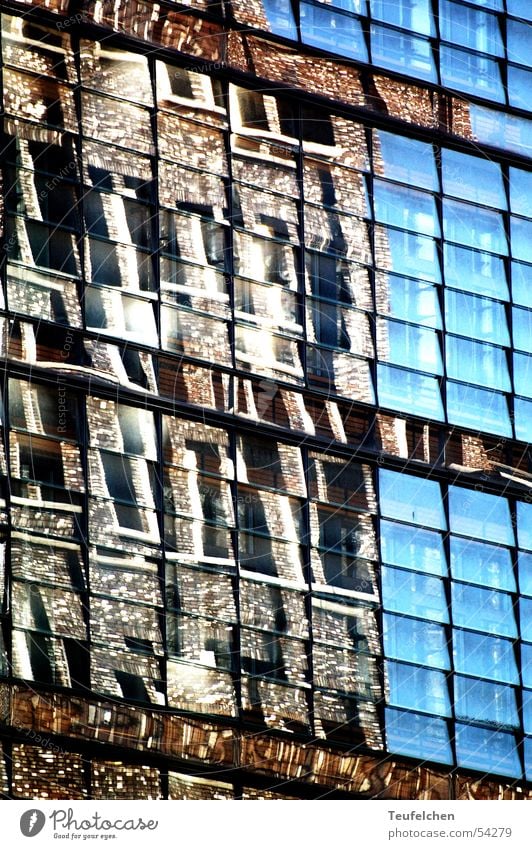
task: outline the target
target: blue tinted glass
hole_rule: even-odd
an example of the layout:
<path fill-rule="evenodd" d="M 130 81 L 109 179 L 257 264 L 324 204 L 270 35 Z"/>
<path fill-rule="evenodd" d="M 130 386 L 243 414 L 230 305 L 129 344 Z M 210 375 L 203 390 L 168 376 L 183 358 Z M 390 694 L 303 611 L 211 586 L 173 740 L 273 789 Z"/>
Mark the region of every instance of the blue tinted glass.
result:
<path fill-rule="evenodd" d="M 468 382 L 489 388 L 510 391 L 511 385 L 505 351 L 501 348 L 467 339 L 448 335 L 447 340 L 447 363 L 448 377 L 460 380 L 466 378 Z"/>
<path fill-rule="evenodd" d="M 443 85 L 481 97 L 487 98 L 496 102 L 504 102 L 504 89 L 502 84 L 499 66 L 496 60 L 490 59 L 486 56 L 467 52 L 463 50 L 443 45 L 440 48 L 440 68 Z"/>
<path fill-rule="evenodd" d="M 521 635 L 522 639 L 532 642 L 532 600 L 527 598 L 521 598 L 519 603 L 520 611 L 520 617 Z"/>
<path fill-rule="evenodd" d="M 383 313 L 387 313 L 396 318 L 439 329 L 442 325 L 437 289 L 433 284 L 423 281 L 390 274 L 386 275 L 376 274 L 376 293 L 378 310 Z"/>
<path fill-rule="evenodd" d="M 439 578 L 431 577 L 415 572 L 409 572 L 390 567 L 382 566 L 382 602 L 385 609 L 391 611 L 426 618 L 436 622 L 447 623 L 449 618 L 443 583 Z"/>
<path fill-rule="evenodd" d="M 532 310 L 528 310 L 517 308 L 513 308 L 512 313 L 513 337 L 513 343 L 515 348 L 532 353 Z"/>
<path fill-rule="evenodd" d="M 455 692 L 455 711 L 457 719 L 487 722 L 509 727 L 519 727 L 519 721 L 515 696 L 515 691 L 512 687 L 496 684 L 478 679 L 455 676 L 454 680 Z"/>
<path fill-rule="evenodd" d="M 516 439 L 522 440 L 528 442 L 532 442 L 532 401 L 528 401 L 520 398 L 514 398 L 514 414 L 515 418 L 514 422 Z"/>
<path fill-rule="evenodd" d="M 444 248 L 445 282 L 449 285 L 474 293 L 496 297 L 505 300 L 509 300 L 509 293 L 504 262 L 501 258 L 488 253 L 471 250 L 446 242 Z"/>
<path fill-rule="evenodd" d="M 376 226 L 375 234 L 377 249 L 376 263 L 381 267 L 403 274 L 422 277 L 435 282 L 441 282 L 441 275 L 435 239 L 401 230 Z M 382 251 L 378 250 L 382 245 Z"/>
<path fill-rule="evenodd" d="M 433 195 L 376 179 L 374 183 L 374 195 L 375 219 L 380 222 L 434 236 L 440 236 L 439 224 Z"/>
<path fill-rule="evenodd" d="M 481 208 L 459 201 L 443 199 L 443 210 L 444 234 L 446 239 L 474 248 L 490 251 L 501 254 L 507 254 L 508 249 L 502 216 L 497 212 Z"/>
<path fill-rule="evenodd" d="M 450 423 L 504 436 L 512 436 L 512 431 L 506 397 L 502 394 L 458 383 L 447 381 L 447 403 L 448 419 Z"/>
<path fill-rule="evenodd" d="M 516 590 L 511 557 L 509 549 L 496 547 L 488 544 L 451 536 L 450 544 L 451 569 L 453 577 L 473 583 L 514 592 Z"/>
<path fill-rule="evenodd" d="M 446 681 L 446 677 L 444 673 L 413 666 L 387 661 L 386 666 L 387 679 L 389 690 L 389 703 L 396 706 L 446 716 L 451 716 L 450 705 Z"/>
<path fill-rule="evenodd" d="M 532 109 L 529 95 L 532 85 L 532 73 L 524 68 L 507 65 L 508 89 L 508 97 L 510 105 L 529 111 Z"/>
<path fill-rule="evenodd" d="M 436 82 L 437 78 L 431 46 L 428 40 L 382 26 L 372 24 L 370 30 L 372 60 L 376 65 L 414 75 L 420 79 Z"/>
<path fill-rule="evenodd" d="M 529 0 L 506 0 L 506 6 L 508 14 L 514 15 L 525 20 L 532 21 L 532 7 L 530 4 Z M 502 0 L 497 0 L 500 4 Z"/>
<path fill-rule="evenodd" d="M 434 29 L 430 5 L 430 0 L 370 0 L 370 8 L 372 17 L 377 20 L 427 35 L 434 35 Z"/>
<path fill-rule="evenodd" d="M 525 770 L 525 774 L 528 781 L 532 780 L 532 739 L 528 738 L 525 738 L 524 745 Z"/>
<path fill-rule="evenodd" d="M 400 566 L 431 574 L 443 576 L 447 575 L 447 569 L 442 537 L 439 533 L 420 529 L 414 526 L 381 520 L 380 527 L 380 537 L 382 557 L 383 562 L 393 565 Z"/>
<path fill-rule="evenodd" d="M 424 759 L 441 763 L 452 763 L 452 755 L 448 737 L 446 722 L 442 719 L 430 719 L 426 716 L 407 713 L 391 708 L 386 708 L 385 715 L 387 746 L 388 750 L 394 753 Z"/>
<path fill-rule="evenodd" d="M 512 253 L 515 258 L 528 262 L 532 262 L 532 221 L 525 219 L 518 218 L 511 216 L 511 237 Z"/>
<path fill-rule="evenodd" d="M 428 417 L 437 420 L 443 420 L 444 416 L 439 387 L 438 379 L 379 363 L 377 369 L 379 403 L 384 407 Z"/>
<path fill-rule="evenodd" d="M 469 115 L 474 136 L 481 142 L 500 148 L 524 154 L 530 156 L 532 152 L 532 120 L 501 112 L 497 112 L 491 109 L 473 104 L 469 104 Z"/>
<path fill-rule="evenodd" d="M 497 634 L 510 637 L 517 637 L 517 628 L 513 611 L 512 597 L 508 594 L 475 586 L 453 583 L 452 588 L 453 621 L 455 625 L 492 634 Z"/>
<path fill-rule="evenodd" d="M 480 10 L 473 9 L 460 3 L 449 2 L 449 0 L 440 0 L 440 24 L 441 38 L 454 44 L 460 45 L 495 56 L 502 56 L 504 52 L 500 30 L 497 18 L 493 15 Z"/>
<path fill-rule="evenodd" d="M 327 50 L 339 55 L 357 59 L 367 61 L 367 51 L 360 21 L 350 15 L 332 11 L 327 7 L 300 2 L 301 28 L 301 38 L 304 43 Z"/>
<path fill-rule="evenodd" d="M 381 511 L 384 516 L 439 529 L 446 530 L 446 521 L 442 503 L 440 486 L 437 482 L 380 468 L 379 473 Z"/>
<path fill-rule="evenodd" d="M 509 19 L 507 22 L 507 44 L 508 58 L 510 62 L 529 66 L 532 52 L 532 28 L 527 24 Z"/>
<path fill-rule="evenodd" d="M 516 262 L 512 262 L 512 297 L 514 302 L 526 306 L 532 306 L 532 265 L 528 265 Z"/>
<path fill-rule="evenodd" d="M 439 186 L 434 154 L 432 145 L 383 131 L 374 131 L 374 157 L 377 172 L 383 176 L 414 187 L 438 190 Z"/>
<path fill-rule="evenodd" d="M 449 333 L 454 333 L 501 345 L 509 345 L 510 341 L 504 304 L 499 302 L 450 289 L 445 291 L 445 306 L 446 328 Z"/>
<path fill-rule="evenodd" d="M 514 545 L 514 537 L 509 507 L 507 499 L 503 497 L 450 485 L 449 490 L 449 504 L 450 528 L 453 532 L 493 542 L 499 542 L 505 545 Z"/>
<path fill-rule="evenodd" d="M 523 721 L 524 729 L 526 733 L 532 733 L 532 691 L 522 690 L 523 706 Z"/>
<path fill-rule="evenodd" d="M 384 652 L 387 656 L 395 659 L 413 662 L 440 669 L 450 669 L 450 664 L 444 627 L 428 621 L 417 620 L 385 613 L 383 619 Z"/>
<path fill-rule="evenodd" d="M 520 551 L 518 556 L 519 572 L 519 589 L 522 594 L 532 596 L 532 554 L 527 554 Z"/>
<path fill-rule="evenodd" d="M 515 392 L 526 397 L 532 397 L 532 357 L 528 355 L 516 353 L 513 358 L 514 366 L 514 382 Z"/>
<path fill-rule="evenodd" d="M 436 374 L 442 374 L 443 367 L 438 337 L 435 331 L 411 324 L 380 319 L 377 328 L 378 352 L 381 359 L 397 364 Z"/>
<path fill-rule="evenodd" d="M 514 213 L 528 217 L 532 217 L 532 173 L 515 167 L 509 167 L 510 189 L 510 208 Z"/>
<path fill-rule="evenodd" d="M 523 683 L 523 686 L 532 688 L 532 645 L 521 643 L 521 667 Z"/>
<path fill-rule="evenodd" d="M 511 640 L 465 631 L 453 630 L 453 650 L 456 671 L 468 675 L 477 676 L 505 683 L 518 684 L 519 680 L 515 658 Z"/>
<path fill-rule="evenodd" d="M 493 207 L 506 209 L 506 197 L 500 165 L 487 159 L 447 149 L 442 149 L 442 180 L 443 190 L 445 194 Z"/>
<path fill-rule="evenodd" d="M 294 21 L 290 3 L 283 2 L 278 0 L 263 0 L 263 5 L 265 13 L 273 33 L 284 36 L 291 39 L 298 40 L 297 29 Z"/>
<path fill-rule="evenodd" d="M 456 723 L 456 740 L 457 762 L 459 766 L 491 773 L 514 777 L 520 777 L 523 772 L 517 750 L 516 742 L 513 734 Z"/>

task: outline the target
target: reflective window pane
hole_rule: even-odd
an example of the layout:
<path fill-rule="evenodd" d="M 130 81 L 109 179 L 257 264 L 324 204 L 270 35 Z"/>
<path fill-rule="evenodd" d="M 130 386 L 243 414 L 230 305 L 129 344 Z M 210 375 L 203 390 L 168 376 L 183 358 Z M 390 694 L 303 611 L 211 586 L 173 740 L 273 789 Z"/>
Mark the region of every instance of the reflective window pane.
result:
<path fill-rule="evenodd" d="M 444 627 L 433 622 L 423 621 L 385 613 L 383 619 L 384 650 L 388 657 L 420 664 L 440 669 L 449 669 L 449 659 L 446 636 Z"/>
<path fill-rule="evenodd" d="M 437 482 L 392 471 L 380 469 L 379 474 L 381 506 L 382 514 L 387 517 L 444 530 L 446 529 L 446 521 L 442 504 L 440 486 Z"/>
<path fill-rule="evenodd" d="M 385 609 L 392 611 L 426 618 L 436 622 L 445 623 L 449 621 L 449 617 L 443 582 L 439 578 L 429 577 L 421 574 L 383 566 L 382 571 L 382 599 Z"/>
<path fill-rule="evenodd" d="M 452 757 L 446 724 L 443 719 L 429 719 L 425 716 L 403 712 L 392 708 L 386 708 L 386 728 L 387 746 L 389 750 L 395 753 L 442 763 L 452 763 Z"/>
<path fill-rule="evenodd" d="M 510 545 L 514 545 L 514 536 L 508 501 L 503 497 L 451 485 L 449 489 L 449 505 L 450 527 L 451 531 L 489 541 Z"/>
<path fill-rule="evenodd" d="M 386 667 L 387 682 L 389 689 L 388 703 L 396 706 L 444 716 L 451 716 L 450 704 L 445 675 L 439 672 L 401 663 L 387 662 Z"/>
<path fill-rule="evenodd" d="M 454 629 L 453 634 L 453 651 L 456 671 L 468 675 L 477 676 L 505 683 L 518 684 L 519 680 L 512 641 L 498 637 L 493 637 L 482 634 Z"/>
<path fill-rule="evenodd" d="M 380 526 L 380 537 L 382 557 L 383 562 L 392 565 L 400 566 L 427 573 L 442 576 L 448 574 L 442 537 L 438 533 L 420 529 L 418 527 L 382 520 Z"/>

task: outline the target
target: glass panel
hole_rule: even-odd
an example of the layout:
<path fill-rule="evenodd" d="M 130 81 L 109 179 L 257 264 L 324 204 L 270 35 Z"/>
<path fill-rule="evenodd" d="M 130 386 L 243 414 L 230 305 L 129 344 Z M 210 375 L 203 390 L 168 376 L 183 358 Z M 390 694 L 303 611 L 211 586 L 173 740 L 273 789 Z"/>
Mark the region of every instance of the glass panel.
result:
<path fill-rule="evenodd" d="M 440 579 L 389 567 L 382 566 L 382 601 L 385 609 L 392 611 L 426 618 L 436 622 L 448 622 L 449 618 L 443 583 Z"/>
<path fill-rule="evenodd" d="M 387 682 L 389 690 L 388 700 L 390 704 L 419 711 L 447 716 L 451 716 L 451 711 L 445 676 L 443 673 L 414 666 L 391 662 L 386 662 Z"/>
<path fill-rule="evenodd" d="M 462 50 L 442 45 L 440 49 L 440 68 L 443 85 L 463 91 L 476 96 L 485 97 L 497 102 L 504 102 L 504 92 L 498 63 L 482 55 L 470 53 Z"/>
<path fill-rule="evenodd" d="M 373 156 L 375 173 L 410 186 L 435 190 L 440 189 L 432 145 L 420 141 L 381 131 L 374 131 L 374 137 Z M 397 3 L 393 1 L 393 6 L 397 10 Z"/>
<path fill-rule="evenodd" d="M 434 35 L 434 28 L 432 17 L 430 0 L 370 0 L 371 15 L 374 19 L 426 35 Z"/>
<path fill-rule="evenodd" d="M 455 712 L 458 719 L 486 722 L 509 727 L 519 727 L 519 721 L 514 688 L 495 684 L 477 679 L 456 676 L 454 680 L 455 692 Z"/>
<path fill-rule="evenodd" d="M 530 157 L 532 149 L 532 122 L 528 119 L 502 112 L 497 111 L 471 103 L 469 107 L 469 114 L 473 134 L 481 142 L 509 151 L 518 152 Z"/>
<path fill-rule="evenodd" d="M 283 0 L 262 0 L 262 4 L 272 31 L 273 33 L 284 36 L 291 39 L 297 40 L 297 29 L 294 20 L 290 3 L 283 2 Z"/>
<path fill-rule="evenodd" d="M 515 348 L 532 353 L 532 310 L 527 310 L 515 308 L 512 311 L 513 341 Z"/>
<path fill-rule="evenodd" d="M 527 171 L 513 167 L 509 167 L 510 187 L 510 207 L 512 212 L 528 217 L 532 217 L 532 172 Z"/>
<path fill-rule="evenodd" d="M 488 253 L 475 251 L 445 242 L 443 247 L 444 253 L 445 280 L 447 284 L 466 291 L 491 296 L 505 300 L 509 300 L 509 293 L 504 262 L 501 258 Z"/>
<path fill-rule="evenodd" d="M 422 277 L 435 282 L 441 282 L 441 276 L 438 253 L 435 240 L 425 236 L 396 229 L 383 227 L 376 225 L 375 231 L 376 253 L 376 266 L 403 274 Z"/>
<path fill-rule="evenodd" d="M 449 195 L 500 209 L 506 209 L 506 195 L 500 165 L 489 160 L 447 149 L 442 149 L 442 175 L 443 191 Z"/>
<path fill-rule="evenodd" d="M 532 262 L 532 221 L 511 216 L 511 241 L 512 253 L 515 258 L 529 262 Z"/>
<path fill-rule="evenodd" d="M 396 321 L 391 321 L 379 319 L 377 327 L 378 353 L 380 358 L 389 362 L 437 374 L 443 374 L 443 366 L 437 332 L 429 329 Z"/>
<path fill-rule="evenodd" d="M 444 415 L 437 378 L 411 372 L 379 363 L 377 367 L 379 402 L 382 406 L 438 420 L 444 420 Z"/>
<path fill-rule="evenodd" d="M 514 302 L 526 306 L 532 307 L 532 265 L 527 265 L 516 262 L 512 262 L 512 297 Z"/>
<path fill-rule="evenodd" d="M 459 766 L 491 773 L 514 777 L 521 777 L 522 769 L 514 736 L 507 733 L 456 723 L 456 739 L 457 761 Z"/>
<path fill-rule="evenodd" d="M 446 530 L 447 526 L 441 498 L 440 486 L 437 482 L 392 471 L 380 469 L 379 473 L 381 506 L 383 516 L 439 529 Z"/>
<path fill-rule="evenodd" d="M 514 382 L 515 392 L 526 397 L 532 397 L 532 357 L 524 354 L 519 354 L 515 353 L 513 358 L 514 366 Z"/>
<path fill-rule="evenodd" d="M 496 637 L 464 631 L 453 630 L 453 650 L 456 671 L 467 675 L 478 676 L 506 683 L 519 684 L 519 677 L 515 660 L 512 641 Z"/>
<path fill-rule="evenodd" d="M 508 65 L 507 69 L 508 83 L 508 97 L 510 105 L 524 110 L 531 111 L 531 107 L 529 95 L 530 89 L 532 85 L 532 73 L 528 70 Z"/>
<path fill-rule="evenodd" d="M 529 67 L 530 63 L 530 57 L 532 50 L 532 29 L 528 24 L 509 19 L 507 22 L 507 43 L 508 57 L 514 62 Z M 530 20 L 530 10 L 522 16 Z"/>
<path fill-rule="evenodd" d="M 512 597 L 508 594 L 498 592 L 490 590 L 452 582 L 452 589 L 453 621 L 455 625 L 492 634 L 498 634 L 511 637 L 517 637 L 517 628 L 513 611 Z M 522 638 L 529 639 L 524 633 Z M 532 639 L 532 625 L 530 631 Z"/>
<path fill-rule="evenodd" d="M 511 555 L 509 550 L 482 543 L 451 536 L 450 541 L 451 573 L 454 577 L 464 581 L 487 586 L 512 592 L 516 591 Z M 532 579 L 530 585 L 532 591 Z"/>
<path fill-rule="evenodd" d="M 444 627 L 431 622 L 413 619 L 384 613 L 383 618 L 384 653 L 389 657 L 421 664 L 440 669 L 449 669 L 450 667 L 446 636 Z"/>
<path fill-rule="evenodd" d="M 532 733 L 532 692 L 530 691 L 522 690 L 523 706 L 523 721 L 524 729 L 526 733 Z"/>
<path fill-rule="evenodd" d="M 528 687 L 532 687 L 532 645 L 521 643 L 521 667 L 523 686 Z"/>
<path fill-rule="evenodd" d="M 532 554 L 526 554 L 522 552 L 519 552 L 518 560 L 519 566 L 519 589 L 522 594 L 532 596 Z"/>
<path fill-rule="evenodd" d="M 429 720 L 426 716 L 402 712 L 388 707 L 385 712 L 387 748 L 395 753 L 442 763 L 453 763 L 453 758 L 449 742 L 446 722 L 442 719 L 435 719 Z"/>
<path fill-rule="evenodd" d="M 451 485 L 449 489 L 449 504 L 450 528 L 453 532 L 507 545 L 514 546 L 514 536 L 507 498 Z"/>
<path fill-rule="evenodd" d="M 406 73 L 412 74 L 421 79 L 436 82 L 437 78 L 431 46 L 428 40 L 382 26 L 371 24 L 371 37 L 372 61 L 377 65 Z"/>
<path fill-rule="evenodd" d="M 468 382 L 475 383 L 490 388 L 511 391 L 511 384 L 505 351 L 501 348 L 449 335 L 447 339 L 447 366 L 449 378 L 462 379 L 467 376 Z"/>
<path fill-rule="evenodd" d="M 532 21 L 532 8 L 530 5 L 529 0 L 506 0 L 506 7 L 508 14 L 513 15 L 528 21 Z M 502 8 L 502 0 L 490 0 L 490 2 L 496 2 L 500 5 L 492 8 Z"/>
<path fill-rule="evenodd" d="M 532 402 L 518 398 L 514 398 L 515 431 L 515 435 L 517 439 L 532 443 Z"/>
<path fill-rule="evenodd" d="M 381 552 L 383 562 L 435 575 L 444 576 L 448 573 L 442 538 L 440 534 L 412 526 L 381 520 L 380 529 Z"/>
<path fill-rule="evenodd" d="M 505 436 L 512 436 L 512 431 L 507 400 L 503 394 L 463 384 L 448 381 L 446 386 L 447 390 L 447 409 L 449 422 L 471 428 L 478 432 L 479 428 L 485 432 L 499 434 Z"/>
<path fill-rule="evenodd" d="M 502 216 L 496 212 L 483 209 L 462 202 L 443 199 L 444 235 L 446 239 L 468 246 L 501 254 L 507 254 L 508 249 Z"/>
<path fill-rule="evenodd" d="M 384 314 L 389 314 L 394 317 L 437 329 L 441 329 L 442 324 L 437 290 L 435 286 L 426 282 L 390 274 L 376 274 L 376 297 L 378 311 Z"/>
<path fill-rule="evenodd" d="M 389 183 L 375 179 L 374 184 L 374 196 L 375 218 L 380 222 L 438 237 L 440 233 L 439 223 L 434 199 L 432 195 L 427 193 Z"/>
<path fill-rule="evenodd" d="M 447 288 L 445 296 L 446 331 L 502 345 L 509 345 L 510 341 L 504 304 L 489 299 L 477 297 Z"/>
<path fill-rule="evenodd" d="M 440 26 L 441 38 L 452 43 L 496 56 L 504 56 L 504 49 L 497 17 L 479 10 L 475 10 L 461 4 L 440 0 Z"/>
<path fill-rule="evenodd" d="M 303 43 L 321 48 L 332 52 L 338 55 L 366 61 L 368 60 L 364 37 L 360 21 L 350 15 L 332 11 L 322 5 L 316 5 L 305 2 L 300 2 L 301 36 Z"/>
<path fill-rule="evenodd" d="M 519 604 L 520 614 L 521 636 L 524 640 L 532 641 L 532 599 L 522 598 Z"/>

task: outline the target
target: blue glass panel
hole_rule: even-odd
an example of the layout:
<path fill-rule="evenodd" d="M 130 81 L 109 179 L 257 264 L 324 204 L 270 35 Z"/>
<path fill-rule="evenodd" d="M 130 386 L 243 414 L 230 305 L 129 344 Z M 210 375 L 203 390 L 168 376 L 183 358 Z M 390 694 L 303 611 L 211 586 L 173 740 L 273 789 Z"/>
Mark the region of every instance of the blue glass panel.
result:
<path fill-rule="evenodd" d="M 532 357 L 528 355 L 516 353 L 513 358 L 514 366 L 514 382 L 515 392 L 520 395 L 527 397 L 532 398 Z"/>
<path fill-rule="evenodd" d="M 530 4 L 530 0 L 506 0 L 506 6 L 508 14 L 516 16 L 525 20 L 532 21 L 532 7 Z M 498 0 L 499 4 L 502 0 Z"/>
<path fill-rule="evenodd" d="M 434 35 L 434 25 L 432 19 L 430 0 L 370 0 L 370 7 L 372 18 L 387 23 L 427 35 Z"/>
<path fill-rule="evenodd" d="M 382 557 L 383 562 L 392 565 L 401 566 L 434 575 L 445 576 L 448 572 L 441 534 L 431 531 L 423 530 L 415 526 L 399 524 L 381 519 L 380 528 L 380 537 Z"/>
<path fill-rule="evenodd" d="M 524 549 L 532 550 L 532 504 L 518 501 L 517 504 L 517 526 L 518 546 Z"/>
<path fill-rule="evenodd" d="M 443 199 L 443 210 L 444 234 L 446 239 L 471 247 L 503 254 L 509 252 L 502 217 L 500 213 L 481 208 L 459 201 Z"/>
<path fill-rule="evenodd" d="M 532 645 L 521 643 L 521 669 L 523 686 L 532 688 Z"/>
<path fill-rule="evenodd" d="M 454 44 L 459 45 L 494 56 L 504 56 L 504 49 L 497 17 L 491 14 L 465 6 L 460 3 L 449 2 L 449 0 L 440 0 L 439 10 L 440 14 L 440 26 L 441 38 Z"/>
<path fill-rule="evenodd" d="M 439 385 L 437 378 L 424 375 L 379 363 L 377 369 L 379 403 L 383 406 L 440 421 L 444 419 L 443 406 L 441 400 Z"/>
<path fill-rule="evenodd" d="M 497 112 L 486 107 L 476 105 L 472 103 L 469 107 L 469 115 L 474 136 L 482 143 L 490 144 L 495 147 L 524 154 L 528 156 L 532 155 L 532 121 L 528 119 L 509 114 L 505 112 Z"/>
<path fill-rule="evenodd" d="M 532 307 L 532 265 L 528 265 L 516 262 L 512 262 L 512 297 L 514 302 L 526 306 Z"/>
<path fill-rule="evenodd" d="M 447 528 L 442 502 L 440 486 L 437 482 L 423 478 L 383 469 L 379 469 L 380 503 L 382 515 L 388 517 L 443 530 Z"/>
<path fill-rule="evenodd" d="M 372 24 L 370 30 L 372 60 L 376 65 L 414 75 L 420 79 L 436 82 L 437 78 L 431 46 L 429 40 L 418 37 L 383 26 Z"/>
<path fill-rule="evenodd" d="M 517 637 L 517 628 L 513 611 L 512 597 L 508 594 L 475 586 L 453 583 L 451 588 L 452 596 L 453 621 L 455 625 L 488 633 L 511 637 Z"/>
<path fill-rule="evenodd" d="M 384 649 L 386 656 L 400 660 L 409 661 L 440 669 L 450 669 L 450 664 L 444 627 L 432 622 L 417 620 L 385 613 L 383 617 L 383 627 Z"/>
<path fill-rule="evenodd" d="M 376 265 L 403 274 L 421 277 L 434 282 L 441 282 L 441 275 L 435 239 L 397 229 L 377 225 L 375 229 L 376 241 L 378 247 L 382 245 L 383 251 L 377 250 Z"/>
<path fill-rule="evenodd" d="M 506 397 L 502 394 L 488 390 L 453 382 L 447 380 L 447 405 L 448 419 L 450 423 L 504 436 L 512 436 L 512 430 Z"/>
<path fill-rule="evenodd" d="M 441 763 L 452 763 L 453 761 L 446 723 L 443 719 L 430 719 L 426 716 L 407 713 L 388 707 L 385 712 L 386 736 L 388 750 L 394 753 Z"/>
<path fill-rule="evenodd" d="M 376 282 L 377 304 L 379 312 L 389 314 L 396 318 L 401 319 L 441 330 L 442 324 L 439 303 L 436 286 L 427 282 L 390 274 L 376 274 Z"/>
<path fill-rule="evenodd" d="M 449 617 L 443 583 L 439 578 L 431 577 L 415 572 L 410 572 L 390 567 L 382 566 L 382 602 L 385 609 L 394 612 L 402 613 L 429 619 L 435 622 L 445 623 L 449 622 Z"/>
<path fill-rule="evenodd" d="M 381 131 L 374 131 L 374 155 L 379 164 L 378 173 L 387 178 L 415 187 L 430 189 L 437 191 L 439 187 L 438 178 L 432 145 L 420 141 Z"/>
<path fill-rule="evenodd" d="M 523 719 L 524 731 L 527 733 L 532 733 L 532 691 L 522 690 L 523 708 Z"/>
<path fill-rule="evenodd" d="M 527 217 L 532 217 L 532 173 L 515 167 L 509 167 L 510 189 L 510 207 L 512 212 Z"/>
<path fill-rule="evenodd" d="M 442 149 L 442 180 L 443 190 L 445 194 L 493 207 L 502 209 L 506 209 L 506 195 L 500 165 L 487 159 L 447 149 Z"/>
<path fill-rule="evenodd" d="M 440 51 L 440 68 L 442 80 L 442 84 L 451 88 L 498 102 L 504 102 L 504 89 L 502 84 L 499 66 L 496 60 L 490 59 L 484 55 L 471 53 L 441 44 Z"/>
<path fill-rule="evenodd" d="M 514 592 L 516 589 L 510 552 L 508 549 L 457 537 L 451 535 L 450 544 L 451 570 L 453 577 L 476 584 Z"/>
<path fill-rule="evenodd" d="M 484 772 L 513 777 L 521 777 L 522 769 L 514 735 L 509 733 L 499 732 L 489 729 L 456 723 L 456 740 L 457 762 L 459 766 Z"/>
<path fill-rule="evenodd" d="M 520 67 L 515 67 L 509 64 L 507 68 L 508 86 L 508 97 L 510 105 L 524 110 L 531 111 L 532 107 L 530 99 L 530 92 L 532 85 L 532 72 Z"/>
<path fill-rule="evenodd" d="M 449 502 L 450 530 L 456 533 L 506 545 L 514 545 L 514 536 L 508 502 L 504 497 L 450 485 L 449 490 Z"/>
<path fill-rule="evenodd" d="M 501 348 L 463 338 L 447 335 L 447 369 L 449 378 L 463 380 L 489 388 L 510 391 L 511 385 L 505 351 Z"/>
<path fill-rule="evenodd" d="M 386 665 L 387 681 L 389 689 L 389 703 L 396 706 L 446 716 L 451 716 L 450 703 L 446 681 L 446 677 L 444 673 L 413 666 L 387 661 Z"/>
<path fill-rule="evenodd" d="M 532 442 L 532 401 L 525 400 L 518 398 L 514 398 L 514 417 L 515 435 L 516 439 L 522 440 L 528 442 Z"/>
<path fill-rule="evenodd" d="M 532 597 L 532 554 L 530 554 L 519 552 L 518 558 L 519 570 L 519 589 L 521 593 Z"/>
<path fill-rule="evenodd" d="M 532 29 L 528 24 L 508 19 L 507 24 L 507 43 L 508 57 L 511 62 L 521 64 L 527 67 L 530 67 L 530 57 L 532 54 Z"/>
<path fill-rule="evenodd" d="M 379 319 L 377 333 L 379 358 L 393 363 L 436 374 L 443 374 L 443 365 L 437 333 L 430 329 L 400 322 Z"/>
<path fill-rule="evenodd" d="M 525 738 L 524 745 L 525 772 L 527 780 L 532 781 L 532 739 L 528 738 Z"/>
<path fill-rule="evenodd" d="M 511 216 L 511 237 L 512 253 L 515 258 L 528 262 L 532 262 L 532 221 Z"/>
<path fill-rule="evenodd" d="M 521 598 L 519 603 L 520 611 L 520 619 L 521 635 L 522 639 L 532 642 L 532 599 L 525 598 Z"/>
<path fill-rule="evenodd" d="M 360 21 L 350 15 L 333 11 L 328 7 L 301 2 L 300 6 L 301 26 L 301 39 L 306 44 L 322 48 L 341 56 L 367 61 L 367 51 Z"/>
<path fill-rule="evenodd" d="M 377 221 L 432 236 L 440 236 L 440 231 L 434 198 L 431 194 L 391 183 L 375 179 L 374 184 L 374 195 L 375 217 Z"/>
<path fill-rule="evenodd" d="M 460 289 L 478 294 L 492 296 L 505 300 L 509 300 L 509 294 L 504 263 L 501 258 L 488 253 L 476 251 L 454 245 L 450 243 L 444 243 L 445 282 Z"/>
<path fill-rule="evenodd" d="M 513 343 L 515 348 L 532 353 L 532 310 L 527 310 L 519 308 L 513 308 L 512 313 L 513 339 Z"/>
<path fill-rule="evenodd" d="M 273 33 L 295 40 L 298 38 L 297 29 L 294 20 L 290 3 L 283 2 L 283 0 L 263 0 L 263 5 L 265 13 Z"/>
<path fill-rule="evenodd" d="M 510 345 L 510 339 L 507 324 L 505 306 L 500 302 L 449 289 L 445 293 L 445 305 L 446 327 L 447 331 L 501 345 Z"/>
<path fill-rule="evenodd" d="M 457 719 L 482 721 L 508 727 L 519 727 L 519 721 L 514 688 L 473 678 L 464 678 L 456 675 L 454 680 L 455 692 L 455 711 Z"/>
<path fill-rule="evenodd" d="M 453 630 L 453 650 L 456 671 L 464 674 L 486 678 L 504 683 L 515 684 L 520 683 L 514 654 L 512 641 L 498 637 L 465 631 Z"/>

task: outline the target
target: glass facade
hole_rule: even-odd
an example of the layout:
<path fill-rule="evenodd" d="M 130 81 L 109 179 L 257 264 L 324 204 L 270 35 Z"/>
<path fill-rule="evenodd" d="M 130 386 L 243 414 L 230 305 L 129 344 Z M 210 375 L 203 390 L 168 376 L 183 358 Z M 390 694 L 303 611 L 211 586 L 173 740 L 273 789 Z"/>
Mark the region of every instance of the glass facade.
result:
<path fill-rule="evenodd" d="M 45 15 L 31 4 L 1 10 L 2 113 L 0 343 L 5 364 L 0 437 L 0 694 L 9 707 L 2 716 L 0 782 L 7 797 L 40 798 L 247 798 L 377 797 L 381 771 L 388 769 L 399 798 L 410 798 L 414 771 L 429 792 L 467 796 L 473 783 L 486 798 L 532 787 L 532 365 L 532 170 L 526 90 L 529 16 L 521 2 L 343 0 L 234 3 L 235 28 L 218 5 L 199 2 L 133 19 L 129 3 L 89 4 L 82 20 L 67 21 L 67 0 L 58 0 Z M 73 741 L 57 751 L 28 743 L 26 728 Z M 245 24 L 249 61 L 231 46 Z M 325 98 L 311 77 L 324 71 Z M 94 739 L 102 742 L 101 758 L 89 750 Z"/>

